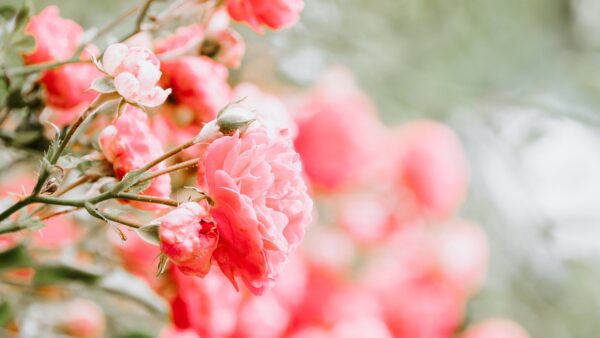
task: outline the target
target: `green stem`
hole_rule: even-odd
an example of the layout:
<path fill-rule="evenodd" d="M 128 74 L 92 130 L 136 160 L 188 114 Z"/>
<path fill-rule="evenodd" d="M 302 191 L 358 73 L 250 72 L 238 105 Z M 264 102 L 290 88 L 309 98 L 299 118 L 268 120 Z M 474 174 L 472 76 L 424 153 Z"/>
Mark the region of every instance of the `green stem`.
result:
<path fill-rule="evenodd" d="M 5 210 L 1 213 L 0 214 L 0 221 L 3 221 L 17 211 L 26 206 L 32 203 L 33 203 L 33 201 L 30 196 L 17 202 L 10 207 Z"/>

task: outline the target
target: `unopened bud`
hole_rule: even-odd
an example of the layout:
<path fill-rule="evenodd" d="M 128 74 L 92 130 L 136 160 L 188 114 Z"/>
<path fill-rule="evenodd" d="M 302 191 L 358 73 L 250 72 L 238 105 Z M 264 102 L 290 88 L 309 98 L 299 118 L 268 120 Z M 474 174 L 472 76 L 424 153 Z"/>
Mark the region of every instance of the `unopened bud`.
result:
<path fill-rule="evenodd" d="M 256 120 L 255 114 L 250 111 L 246 109 L 240 108 L 232 108 L 227 108 L 219 114 L 216 120 L 220 131 L 221 132 L 226 135 L 232 134 L 236 131 L 244 132 L 250 125 L 250 124 Z"/>

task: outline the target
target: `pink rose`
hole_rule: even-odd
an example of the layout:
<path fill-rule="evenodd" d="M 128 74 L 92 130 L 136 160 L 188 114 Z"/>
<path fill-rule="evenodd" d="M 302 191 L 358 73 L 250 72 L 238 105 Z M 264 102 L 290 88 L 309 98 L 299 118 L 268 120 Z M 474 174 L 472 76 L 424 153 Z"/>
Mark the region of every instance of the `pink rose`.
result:
<path fill-rule="evenodd" d="M 163 153 L 161 143 L 152 132 L 148 124 L 147 115 L 139 109 L 127 104 L 117 121 L 103 129 L 99 136 L 99 143 L 102 151 L 107 160 L 112 163 L 115 176 L 119 179 L 123 178 L 128 172 L 140 168 Z M 152 179 L 150 185 L 141 193 L 144 195 L 168 198 L 171 192 L 170 175 L 163 175 Z M 161 204 L 155 204 L 143 202 L 131 201 L 131 205 L 141 209 L 152 210 L 162 208 Z M 167 165 L 162 162 L 150 170 L 162 169 Z"/>
<path fill-rule="evenodd" d="M 317 87 L 300 109 L 300 113 L 297 117 L 299 132 L 295 142 L 296 149 L 302 158 L 306 173 L 315 186 L 329 190 L 338 190 L 361 181 L 372 171 L 372 165 L 378 161 L 376 150 L 383 146 L 379 142 L 382 131 L 382 127 L 378 120 L 375 108 L 368 97 L 357 88 L 351 76 L 346 70 L 336 69 L 326 74 Z"/>
<path fill-rule="evenodd" d="M 413 206 L 416 214 L 437 217 L 447 217 L 453 214 L 462 202 L 466 190 L 468 177 L 468 165 L 461 142 L 453 131 L 444 125 L 431 121 L 419 121 L 402 125 L 391 132 L 389 143 L 397 145 L 398 149 L 397 160 L 393 164 L 391 175 L 391 180 L 395 181 L 397 190 L 404 198 L 404 204 Z"/>
<path fill-rule="evenodd" d="M 201 337 L 227 337 L 234 333 L 237 323 L 237 311 L 243 295 L 236 291 L 221 272 L 215 269 L 202 278 L 197 278 L 184 275 L 177 269 L 170 269 L 169 274 L 173 281 L 176 293 L 170 298 L 173 324 L 181 330 L 191 329 Z"/>
<path fill-rule="evenodd" d="M 157 85 L 161 77 L 160 62 L 156 56 L 148 48 L 142 47 L 129 47 L 124 44 L 118 43 L 109 46 L 103 55 L 102 62 L 103 67 L 107 74 L 114 77 L 114 85 L 119 94 L 128 101 L 134 103 L 144 106 L 151 107 L 155 107 L 163 103 L 171 92 L 170 89 L 163 89 Z"/>
<path fill-rule="evenodd" d="M 271 29 L 277 29 L 290 27 L 298 21 L 301 12 L 304 7 L 304 2 L 301 0 L 227 0 L 226 4 L 228 12 L 233 19 L 246 22 L 258 33 L 263 33 L 262 25 Z"/>
<path fill-rule="evenodd" d="M 24 29 L 25 33 L 32 35 L 35 38 L 36 46 L 34 51 L 23 56 L 26 64 L 32 64 L 53 61 L 66 60 L 72 57 L 77 48 L 83 33 L 81 26 L 72 20 L 64 19 L 59 16 L 59 10 L 57 6 L 49 6 L 37 15 L 32 16 Z"/>
<path fill-rule="evenodd" d="M 63 313 L 64 322 L 62 323 L 61 328 L 64 332 L 73 337 L 82 338 L 94 338 L 103 336 L 106 326 L 104 315 L 102 309 L 93 302 L 83 299 L 77 299 L 70 302 L 66 305 L 65 313 Z"/>
<path fill-rule="evenodd" d="M 163 62 L 163 71 L 165 75 L 165 82 L 173 89 L 173 97 L 177 103 L 185 105 L 192 109 L 196 114 L 196 119 L 197 123 L 210 121 L 215 118 L 219 110 L 229 103 L 231 94 L 231 90 L 227 82 L 228 71 L 224 66 L 207 57 L 202 56 L 200 57 L 183 57 L 174 61 Z"/>
<path fill-rule="evenodd" d="M 491 319 L 488 319 L 470 326 L 460 337 L 463 338 L 530 338 L 529 334 L 518 324 L 510 320 L 499 318 L 495 318 Z"/>
<path fill-rule="evenodd" d="M 172 58 L 186 54 L 192 51 L 197 52 L 204 38 L 204 29 L 202 25 L 198 24 L 194 24 L 189 26 L 179 27 L 174 34 L 158 40 L 154 43 L 154 49 L 157 55 L 163 60 L 172 59 Z"/>
<path fill-rule="evenodd" d="M 233 337 L 240 338 L 277 338 L 282 337 L 287 327 L 290 320 L 290 314 L 281 304 L 273 293 L 268 293 L 258 297 L 248 297 L 241 305 L 238 314 L 238 323 L 236 331 Z"/>
<path fill-rule="evenodd" d="M 205 276 L 209 271 L 213 252 L 217 246 L 218 236 L 215 225 L 212 221 L 208 212 L 201 204 L 193 202 L 188 202 L 181 205 L 158 220 L 160 224 L 160 244 L 161 250 L 171 261 L 177 265 L 182 272 L 188 275 Z"/>
<path fill-rule="evenodd" d="M 304 236 L 304 229 L 311 219 L 312 202 L 307 193 L 307 188 L 301 174 L 301 163 L 298 154 L 294 151 L 291 139 L 284 137 L 273 137 L 260 125 L 240 135 L 237 131 L 234 135 L 221 137 L 209 145 L 199 167 L 199 182 L 215 203 L 211 213 L 217 223 L 220 239 L 214 257 L 227 277 L 237 286 L 235 279 L 239 276 L 253 293 L 260 294 L 273 286 L 274 280 L 292 252 Z"/>
<path fill-rule="evenodd" d="M 190 329 L 180 329 L 176 327 L 172 326 L 169 326 L 161 331 L 159 338 L 201 338 L 194 330 Z"/>

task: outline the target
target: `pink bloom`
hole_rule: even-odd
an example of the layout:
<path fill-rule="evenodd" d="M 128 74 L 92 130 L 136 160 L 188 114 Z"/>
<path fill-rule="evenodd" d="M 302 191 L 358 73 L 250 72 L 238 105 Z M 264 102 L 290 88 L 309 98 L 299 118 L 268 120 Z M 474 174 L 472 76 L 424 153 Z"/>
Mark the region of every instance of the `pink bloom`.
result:
<path fill-rule="evenodd" d="M 65 311 L 63 315 L 64 321 L 60 327 L 63 331 L 71 336 L 81 338 L 90 338 L 101 337 L 105 330 L 106 325 L 104 315 L 100 307 L 91 301 L 82 299 L 78 299 L 72 301 L 67 304 Z"/>
<path fill-rule="evenodd" d="M 163 153 L 161 143 L 152 132 L 148 124 L 148 117 L 144 112 L 128 104 L 117 121 L 103 129 L 99 137 L 99 144 L 106 159 L 113 164 L 115 176 L 119 179 L 123 178 L 128 172 L 140 168 Z M 168 198 L 171 192 L 170 175 L 163 175 L 153 179 L 149 186 L 141 193 L 144 195 Z M 153 210 L 160 209 L 162 205 L 143 202 L 131 201 L 131 205 L 142 209 Z M 150 170 L 163 169 L 167 165 L 162 162 Z"/>
<path fill-rule="evenodd" d="M 464 338 L 528 338 L 530 337 L 526 331 L 518 324 L 512 321 L 500 318 L 493 318 L 475 324 L 467 328 L 467 330 L 459 337 Z"/>
<path fill-rule="evenodd" d="M 378 143 L 382 127 L 378 121 L 375 109 L 369 98 L 357 88 L 350 74 L 340 69 L 328 73 L 300 109 L 301 114 L 297 118 L 299 133 L 295 141 L 296 148 L 301 156 L 307 175 L 316 186 L 330 190 L 337 190 L 364 180 L 378 157 L 376 151 L 381 145 Z"/>
<path fill-rule="evenodd" d="M 234 337 L 239 338 L 277 338 L 282 336 L 287 327 L 290 320 L 290 314 L 282 305 L 274 294 L 268 293 L 259 297 L 249 297 L 241 304 L 238 315 L 238 324 Z"/>
<path fill-rule="evenodd" d="M 30 64 L 53 61 L 66 60 L 72 57 L 77 48 L 84 30 L 75 22 L 71 20 L 61 18 L 59 15 L 59 9 L 55 6 L 49 6 L 37 15 L 31 17 L 25 28 L 25 33 L 32 35 L 35 39 L 36 43 L 36 47 L 34 51 L 28 54 L 24 55 L 25 63 Z"/>
<path fill-rule="evenodd" d="M 261 26 L 265 26 L 271 29 L 277 29 L 289 27 L 296 23 L 299 19 L 300 13 L 304 7 L 304 2 L 301 0 L 227 0 L 227 9 L 231 17 L 236 20 L 248 23 L 255 31 L 261 33 L 263 30 Z"/>
<path fill-rule="evenodd" d="M 413 205 L 416 213 L 437 217 L 447 217 L 453 214 L 461 203 L 467 187 L 468 173 L 467 161 L 461 142 L 452 130 L 441 124 L 431 121 L 420 121 L 403 125 L 392 132 L 389 143 L 398 146 L 399 154 L 391 175 L 396 182 L 397 191 L 404 196 L 404 203 Z"/>
<path fill-rule="evenodd" d="M 177 269 L 171 269 L 170 273 L 175 287 L 175 294 L 170 298 L 173 322 L 176 327 L 183 330 L 188 329 L 194 330 L 201 337 L 228 337 L 234 332 L 237 322 L 237 313 L 242 295 L 234 289 L 223 274 L 217 270 L 213 270 L 203 278 L 197 278 L 184 275 Z"/>
<path fill-rule="evenodd" d="M 105 72 L 114 78 L 114 84 L 116 89 L 123 98 L 130 102 L 149 107 L 155 107 L 163 103 L 171 92 L 170 88 L 166 90 L 156 85 L 161 78 L 160 64 L 159 60 L 148 48 L 142 47 L 129 47 L 124 44 L 118 43 L 108 47 L 103 56 L 102 61 Z"/>
<path fill-rule="evenodd" d="M 371 192 L 363 192 L 346 195 L 341 201 L 338 218 L 338 222 L 341 227 L 348 232 L 357 243 L 367 246 L 375 245 L 384 238 L 391 231 L 394 224 L 393 211 L 395 207 L 387 196 Z"/>
<path fill-rule="evenodd" d="M 155 289 L 160 288 L 160 279 L 156 278 L 157 258 L 161 252 L 158 247 L 143 240 L 134 231 L 121 228 L 127 238 L 124 241 L 114 229 L 109 229 L 108 236 L 109 240 L 116 250 L 121 260 L 122 266 L 129 272 L 145 280 L 149 285 Z"/>
<path fill-rule="evenodd" d="M 238 68 L 240 65 L 246 49 L 244 40 L 241 35 L 231 28 L 228 28 L 209 34 L 203 45 L 202 52 L 203 54 L 214 58 L 218 62 L 230 68 Z"/>
<path fill-rule="evenodd" d="M 226 68 L 222 65 L 207 57 L 202 56 L 200 57 L 184 57 L 173 61 L 163 62 L 163 71 L 165 75 L 165 82 L 173 89 L 173 97 L 176 102 L 187 106 L 193 110 L 196 114 L 196 119 L 197 123 L 210 121 L 215 118 L 219 110 L 229 103 L 231 94 L 231 90 L 227 82 L 228 73 Z"/>
<path fill-rule="evenodd" d="M 217 223 L 220 239 L 214 257 L 227 277 L 237 286 L 235 279 L 239 276 L 253 293 L 259 294 L 273 286 L 274 280 L 292 252 L 304 236 L 304 229 L 311 219 L 312 202 L 307 193 L 307 189 L 301 175 L 301 165 L 298 154 L 294 151 L 291 139 L 284 137 L 271 137 L 263 127 L 259 126 L 244 133 L 221 137 L 209 145 L 199 168 L 199 180 L 215 203 L 211 213 Z"/>
<path fill-rule="evenodd" d="M 218 236 L 216 229 L 216 225 L 212 222 L 207 210 L 200 203 L 189 202 L 181 205 L 164 216 L 159 219 L 160 225 L 160 243 L 161 251 L 173 262 L 177 265 L 182 272 L 188 275 L 205 276 L 209 271 L 213 252 L 217 246 Z"/>
<path fill-rule="evenodd" d="M 162 338 L 201 338 L 194 330 L 190 329 L 180 329 L 176 327 L 172 326 L 170 326 L 162 330 L 159 337 Z"/>
<path fill-rule="evenodd" d="M 163 60 L 169 59 L 186 54 L 192 51 L 197 52 L 204 38 L 204 30 L 201 24 L 194 24 L 189 26 L 179 27 L 174 34 L 156 41 L 154 47 L 156 54 Z"/>
<path fill-rule="evenodd" d="M 252 83 L 241 83 L 235 87 L 233 94 L 234 101 L 240 101 L 236 106 L 242 107 L 255 112 L 256 118 L 259 122 L 273 132 L 274 134 L 285 133 L 294 138 L 298 135 L 298 128 L 290 113 L 280 99 L 276 96 L 263 91 Z"/>

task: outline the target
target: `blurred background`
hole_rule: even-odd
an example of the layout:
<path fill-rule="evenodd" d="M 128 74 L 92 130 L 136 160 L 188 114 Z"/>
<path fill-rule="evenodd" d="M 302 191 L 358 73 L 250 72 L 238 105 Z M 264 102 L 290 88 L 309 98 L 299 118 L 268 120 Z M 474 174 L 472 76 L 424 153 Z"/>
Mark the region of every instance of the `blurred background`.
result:
<path fill-rule="evenodd" d="M 459 213 L 461 217 L 478 221 L 487 232 L 491 249 L 491 261 L 486 281 L 480 292 L 468 302 L 467 318 L 474 321 L 492 316 L 503 316 L 516 320 L 528 330 L 532 337 L 595 337 L 600 326 L 596 319 L 600 312 L 600 148 L 598 108 L 600 99 L 600 0 L 307 0 L 300 24 L 289 29 L 259 37 L 244 26 L 238 26 L 247 41 L 248 51 L 242 68 L 232 74 L 232 78 L 266 82 L 265 74 L 292 88 L 308 88 L 331 64 L 341 64 L 353 70 L 359 84 L 373 99 L 384 122 L 391 125 L 420 118 L 430 118 L 446 123 L 458 133 L 466 149 L 470 166 L 470 183 L 468 196 Z M 137 1 L 110 0 L 85 2 L 85 11 L 80 0 L 34 1 L 36 10 L 55 3 L 60 7 L 62 16 L 76 20 L 84 27 L 99 26 L 112 15 L 129 7 Z M 258 63 L 261 74 L 252 73 Z"/>

